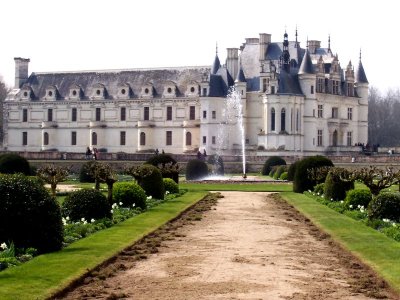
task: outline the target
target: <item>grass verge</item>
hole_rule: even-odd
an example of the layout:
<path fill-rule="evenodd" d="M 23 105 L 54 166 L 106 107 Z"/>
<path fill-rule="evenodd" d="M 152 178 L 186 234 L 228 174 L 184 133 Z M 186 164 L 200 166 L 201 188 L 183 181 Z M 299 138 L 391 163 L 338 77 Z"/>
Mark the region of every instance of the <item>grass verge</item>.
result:
<path fill-rule="evenodd" d="M 344 248 L 350 251 L 361 260 L 370 266 L 385 280 L 389 283 L 391 287 L 399 293 L 400 291 L 400 243 L 393 240 L 365 225 L 344 215 L 340 214 L 310 198 L 303 194 L 299 194 L 291 192 L 282 192 L 282 197 L 308 218 L 316 225 L 327 233 Z"/>
<path fill-rule="evenodd" d="M 0 299 L 43 299 L 49 297 L 57 291 L 66 287 L 73 281 L 132 244 L 141 238 L 177 216 L 182 212 L 200 200 L 206 195 L 205 191 L 188 192 L 182 196 L 161 204 L 141 214 L 116 225 L 110 228 L 96 233 L 72 244 L 68 247 L 58 252 L 42 255 L 16 268 L 10 268 L 0 273 Z"/>

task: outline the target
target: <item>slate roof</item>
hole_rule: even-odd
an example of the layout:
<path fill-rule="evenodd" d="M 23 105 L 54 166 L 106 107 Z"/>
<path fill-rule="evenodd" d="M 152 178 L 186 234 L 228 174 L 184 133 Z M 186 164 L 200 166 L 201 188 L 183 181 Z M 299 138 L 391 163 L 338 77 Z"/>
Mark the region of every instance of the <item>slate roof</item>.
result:
<path fill-rule="evenodd" d="M 314 74 L 314 68 L 308 49 L 307 49 L 305 53 L 301 64 L 299 69 L 298 74 Z"/>
<path fill-rule="evenodd" d="M 299 84 L 298 75 L 296 74 L 291 74 L 287 72 L 282 68 L 280 72 L 279 80 L 278 84 L 279 84 L 277 93 L 280 94 L 301 95 L 303 95 Z"/>
<path fill-rule="evenodd" d="M 358 67 L 356 74 L 355 82 L 356 81 L 358 83 L 369 83 L 366 76 L 361 60 L 362 59 L 360 59 Z"/>
<path fill-rule="evenodd" d="M 246 79 L 244 74 L 243 69 L 240 63 L 240 66 L 235 82 L 246 82 Z"/>

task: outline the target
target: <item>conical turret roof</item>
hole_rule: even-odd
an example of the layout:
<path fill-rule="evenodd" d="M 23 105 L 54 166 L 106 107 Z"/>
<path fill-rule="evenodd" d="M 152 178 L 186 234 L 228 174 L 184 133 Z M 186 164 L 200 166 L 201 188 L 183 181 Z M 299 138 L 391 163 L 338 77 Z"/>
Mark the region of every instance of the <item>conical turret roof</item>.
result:
<path fill-rule="evenodd" d="M 361 60 L 362 59 L 360 59 L 358 67 L 356 74 L 356 82 L 359 83 L 369 83 L 366 76 Z"/>
<path fill-rule="evenodd" d="M 313 74 L 315 73 L 310 54 L 307 47 L 304 55 L 298 74 Z"/>

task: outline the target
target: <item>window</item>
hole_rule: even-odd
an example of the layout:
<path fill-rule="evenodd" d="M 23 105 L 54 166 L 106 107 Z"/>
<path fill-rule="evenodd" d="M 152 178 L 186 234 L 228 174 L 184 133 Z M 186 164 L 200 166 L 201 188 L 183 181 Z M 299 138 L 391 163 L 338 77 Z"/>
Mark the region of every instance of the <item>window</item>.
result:
<path fill-rule="evenodd" d="M 125 131 L 121 131 L 120 134 L 120 145 L 126 145 L 126 133 Z"/>
<path fill-rule="evenodd" d="M 323 118 L 323 105 L 318 105 L 318 118 Z"/>
<path fill-rule="evenodd" d="M 53 122 L 53 109 L 48 109 L 47 112 L 47 121 L 51 122 L 52 120 Z"/>
<path fill-rule="evenodd" d="M 191 120 L 195 120 L 195 106 L 190 106 L 190 114 L 189 119 Z"/>
<path fill-rule="evenodd" d="M 166 131 L 166 143 L 167 147 L 168 145 L 172 145 L 172 131 Z"/>
<path fill-rule="evenodd" d="M 167 120 L 172 120 L 172 106 L 167 106 Z"/>
<path fill-rule="evenodd" d="M 23 118 L 22 122 L 27 122 L 28 120 L 28 110 L 27 109 L 23 109 Z"/>
<path fill-rule="evenodd" d="M 143 119 L 145 120 L 149 120 L 149 107 L 144 107 L 144 115 Z"/>
<path fill-rule="evenodd" d="M 263 85 L 262 92 L 266 92 L 267 91 L 268 83 L 267 78 L 264 78 L 263 81 Z"/>
<path fill-rule="evenodd" d="M 97 118 L 94 120 L 99 121 L 101 120 L 101 108 L 96 108 L 96 114 L 95 118 Z"/>
<path fill-rule="evenodd" d="M 24 145 L 24 146 L 28 144 L 27 142 L 28 138 L 28 133 L 26 132 L 22 132 L 22 145 Z"/>
<path fill-rule="evenodd" d="M 347 83 L 347 96 L 351 97 L 354 96 L 354 87 L 353 83 Z"/>
<path fill-rule="evenodd" d="M 323 131 L 321 130 L 317 130 L 317 146 L 322 146 L 323 136 Z"/>
<path fill-rule="evenodd" d="M 71 145 L 76 145 L 77 143 L 77 133 L 76 131 L 72 131 L 71 134 Z"/>
<path fill-rule="evenodd" d="M 120 110 L 120 117 L 121 121 L 126 121 L 126 107 L 121 107 Z"/>
<path fill-rule="evenodd" d="M 332 93 L 338 95 L 339 93 L 339 81 L 333 80 L 332 83 Z"/>
<path fill-rule="evenodd" d="M 348 120 L 352 120 L 352 108 L 348 108 L 347 112 L 347 116 Z"/>
<path fill-rule="evenodd" d="M 352 146 L 352 132 L 347 132 L 347 146 Z"/>
<path fill-rule="evenodd" d="M 296 131 L 299 131 L 300 125 L 300 116 L 299 109 L 297 109 L 296 114 Z"/>
<path fill-rule="evenodd" d="M 44 132 L 43 137 L 43 144 L 45 145 L 49 145 L 49 134 L 46 132 Z"/>
<path fill-rule="evenodd" d="M 71 121 L 75 122 L 76 120 L 77 122 L 77 108 L 72 108 L 71 117 Z"/>
<path fill-rule="evenodd" d="M 212 136 L 212 144 L 215 145 L 216 143 L 216 136 Z"/>
<path fill-rule="evenodd" d="M 281 130 L 282 132 L 286 130 L 286 113 L 285 108 L 282 108 L 281 113 Z"/>
<path fill-rule="evenodd" d="M 324 79 L 322 78 L 318 78 L 317 81 L 317 92 L 322 93 L 324 92 Z"/>
<path fill-rule="evenodd" d="M 93 145 L 97 145 L 97 133 L 96 132 L 92 132 L 92 138 L 91 136 L 92 144 Z"/>
<path fill-rule="evenodd" d="M 332 118 L 338 118 L 338 108 L 337 107 L 333 107 L 332 110 Z"/>
<path fill-rule="evenodd" d="M 146 134 L 143 132 L 141 132 L 140 135 L 140 145 L 142 146 L 146 145 Z"/>
<path fill-rule="evenodd" d="M 212 111 L 212 119 L 216 119 L 216 111 Z"/>
<path fill-rule="evenodd" d="M 207 88 L 203 88 L 203 93 L 202 93 L 204 97 L 207 96 Z"/>
<path fill-rule="evenodd" d="M 203 119 L 206 119 L 207 117 L 207 111 L 203 111 Z"/>
<path fill-rule="evenodd" d="M 186 146 L 191 146 L 192 144 L 192 136 L 191 132 L 187 132 L 186 135 Z"/>
<path fill-rule="evenodd" d="M 207 140 L 205 135 L 204 137 L 203 135 L 202 140 L 203 144 L 205 145 Z"/>
<path fill-rule="evenodd" d="M 312 84 L 311 87 L 310 93 L 313 94 L 314 94 L 314 87 Z"/>
<path fill-rule="evenodd" d="M 275 131 L 275 110 L 273 107 L 271 110 L 271 131 Z"/>
<path fill-rule="evenodd" d="M 271 93 L 270 91 L 271 94 L 275 94 L 275 86 L 271 86 Z"/>

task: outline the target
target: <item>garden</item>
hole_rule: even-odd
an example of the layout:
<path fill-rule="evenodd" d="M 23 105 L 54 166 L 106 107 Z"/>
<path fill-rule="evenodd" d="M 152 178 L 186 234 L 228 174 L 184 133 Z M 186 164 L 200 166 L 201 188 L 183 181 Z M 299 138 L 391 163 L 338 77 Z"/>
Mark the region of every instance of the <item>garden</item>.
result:
<path fill-rule="evenodd" d="M 70 174 L 67 169 L 48 164 L 34 171 L 24 159 L 12 154 L 0 155 L 0 194 L 5 196 L 0 199 L 0 298 L 5 299 L 37 299 L 48 298 L 66 288 L 128 247 L 180 215 L 209 194 L 210 190 L 218 191 L 278 192 L 283 198 L 344 247 L 369 265 L 396 290 L 400 291 L 400 197 L 398 191 L 399 173 L 392 168 L 378 169 L 373 167 L 350 170 L 334 167 L 331 161 L 323 157 L 306 158 L 289 166 L 279 157 L 269 158 L 258 176 L 267 180 L 256 184 L 197 183 L 193 181 L 205 177 L 212 168 L 207 162 L 194 160 L 188 164 L 184 178 L 177 162 L 169 155 L 159 155 L 141 166 L 128 166 L 118 175 L 107 163 L 89 160 L 82 168 L 80 174 Z M 220 158 L 218 170 L 223 173 L 223 163 Z M 63 186 L 73 186 L 74 190 L 64 191 Z"/>

